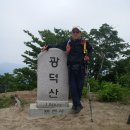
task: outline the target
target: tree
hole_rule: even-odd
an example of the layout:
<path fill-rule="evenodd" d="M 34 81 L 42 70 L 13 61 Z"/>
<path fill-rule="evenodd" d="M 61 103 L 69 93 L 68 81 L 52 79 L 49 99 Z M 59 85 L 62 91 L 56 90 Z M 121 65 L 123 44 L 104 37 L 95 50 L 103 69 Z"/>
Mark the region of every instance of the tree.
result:
<path fill-rule="evenodd" d="M 97 79 L 99 79 L 101 71 L 107 69 L 111 70 L 114 65 L 114 61 L 115 59 L 120 57 L 121 55 L 125 57 L 127 56 L 129 51 L 128 48 L 128 44 L 124 42 L 124 40 L 118 36 L 118 32 L 115 30 L 110 26 L 108 24 L 104 24 L 98 29 L 91 29 L 90 33 L 88 33 L 85 31 L 84 30 L 82 34 L 84 38 L 85 37 L 88 38 L 89 42 L 93 44 L 94 50 L 93 55 L 91 59 L 90 66 L 90 70 L 91 76 L 93 76 Z M 29 49 L 25 51 L 23 55 L 22 55 L 24 58 L 24 64 L 25 62 L 28 66 L 29 72 L 35 75 L 33 80 L 37 81 L 36 80 L 36 76 L 37 62 L 37 57 L 41 50 L 39 49 L 46 44 L 58 44 L 64 42 L 65 40 L 70 38 L 70 32 L 67 30 L 58 29 L 54 29 L 54 32 L 49 31 L 51 30 L 38 31 L 40 36 L 40 38 L 35 37 L 35 36 L 28 31 L 24 30 L 24 32 L 30 36 L 32 40 L 27 42 L 25 42 L 25 45 L 30 48 Z M 24 76 L 24 74 L 26 78 L 28 77 L 26 71 L 22 71 L 22 75 Z M 30 77 L 29 83 L 30 82 L 32 81 Z M 31 84 L 34 86 L 37 84 Z M 17 73 L 18 76 L 19 73 Z"/>
<path fill-rule="evenodd" d="M 24 57 L 24 64 L 25 62 L 28 66 L 28 68 L 17 69 L 13 72 L 18 76 L 16 76 L 17 82 L 21 84 L 20 87 L 22 89 L 32 89 L 36 87 L 36 81 L 37 73 L 36 75 L 37 63 L 37 57 L 41 50 L 40 48 L 44 46 L 46 44 L 58 44 L 63 42 L 70 37 L 70 35 L 69 31 L 65 30 L 58 29 L 54 29 L 54 32 L 49 31 L 51 30 L 38 31 L 40 36 L 40 38 L 35 37 L 35 36 L 28 31 L 25 30 L 23 31 L 31 37 L 32 41 L 26 42 L 24 43 L 28 48 L 29 46 L 29 50 L 26 50 L 22 56 Z"/>
<path fill-rule="evenodd" d="M 35 88 L 36 88 L 36 83 L 37 85 L 36 78 L 36 72 L 35 71 L 28 68 L 29 67 L 25 67 L 23 68 L 15 69 L 14 71 L 14 75 L 17 88 L 19 89 L 17 90 L 31 90 Z"/>
<path fill-rule="evenodd" d="M 32 50 L 26 50 L 22 56 L 25 58 L 24 61 L 29 67 L 31 69 L 35 71 L 36 71 L 37 65 L 37 57 L 41 50 L 39 49 L 42 47 L 46 44 L 56 44 L 56 43 L 58 44 L 64 42 L 69 36 L 70 38 L 70 34 L 69 31 L 67 31 L 59 29 L 54 29 L 54 32 L 49 31 L 51 30 L 38 31 L 41 38 L 41 41 L 40 39 L 36 37 L 28 31 L 23 30 L 25 31 L 24 32 L 28 34 L 31 37 L 32 41 L 26 42 L 25 41 L 25 45 L 31 49 Z"/>
<path fill-rule="evenodd" d="M 101 71 L 107 69 L 109 69 L 110 70 L 114 64 L 114 60 L 117 59 L 121 58 L 121 56 L 125 56 L 125 58 L 128 54 L 128 50 L 129 44 L 124 42 L 124 40 L 118 36 L 118 32 L 117 31 L 112 28 L 114 27 L 112 27 L 107 24 L 103 24 L 98 30 L 96 29 L 91 29 L 89 36 L 92 37 L 93 43 L 95 43 L 94 46 L 93 63 L 93 74 L 97 80 L 98 79 L 99 79 L 101 75 Z"/>
<path fill-rule="evenodd" d="M 17 89 L 17 86 L 15 82 L 15 78 L 14 78 L 13 74 L 5 73 L 4 75 L 0 76 L 0 92 L 14 91 L 18 90 Z"/>
<path fill-rule="evenodd" d="M 116 79 L 118 83 L 119 83 L 123 86 L 128 87 L 130 87 L 130 57 L 128 57 L 128 58 L 120 60 L 120 61 L 115 62 L 115 64 L 114 71 L 115 71 L 117 75 Z"/>

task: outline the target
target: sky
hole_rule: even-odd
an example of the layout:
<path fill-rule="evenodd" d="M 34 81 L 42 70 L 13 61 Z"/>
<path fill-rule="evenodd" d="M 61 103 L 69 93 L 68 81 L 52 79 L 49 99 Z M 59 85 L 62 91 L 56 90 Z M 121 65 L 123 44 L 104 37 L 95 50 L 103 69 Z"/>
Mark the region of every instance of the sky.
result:
<path fill-rule="evenodd" d="M 74 26 L 79 26 L 88 32 L 93 28 L 98 29 L 102 24 L 106 23 L 112 26 L 119 32 L 119 36 L 125 40 L 126 42 L 130 42 L 130 0 L 0 0 L 0 63 L 8 63 L 23 64 L 23 59 L 21 55 L 24 51 L 28 49 L 23 43 L 30 40 L 29 36 L 23 32 L 24 29 L 29 31 L 33 34 L 39 37 L 38 30 L 48 29 L 53 31 L 54 27 L 64 29 L 70 30 Z"/>

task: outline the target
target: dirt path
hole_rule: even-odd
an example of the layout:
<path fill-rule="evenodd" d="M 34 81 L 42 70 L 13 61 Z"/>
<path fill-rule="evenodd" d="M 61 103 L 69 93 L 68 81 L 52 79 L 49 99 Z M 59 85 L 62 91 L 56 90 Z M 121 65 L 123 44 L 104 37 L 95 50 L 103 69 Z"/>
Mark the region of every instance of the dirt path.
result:
<path fill-rule="evenodd" d="M 126 124 L 128 117 L 128 116 L 130 113 L 130 106 L 126 105 L 113 104 L 109 103 L 105 103 L 93 102 L 93 115 L 94 123 L 90 122 L 90 113 L 89 109 L 88 102 L 85 98 L 82 102 L 83 102 L 84 109 L 78 114 L 76 115 L 70 114 L 62 116 L 58 116 L 46 117 L 38 119 L 31 119 L 28 114 L 28 112 L 29 106 L 26 106 L 24 110 L 21 112 L 19 112 L 13 107 L 2 109 L 0 109 L 0 130 L 130 130 L 130 125 L 128 125 Z"/>

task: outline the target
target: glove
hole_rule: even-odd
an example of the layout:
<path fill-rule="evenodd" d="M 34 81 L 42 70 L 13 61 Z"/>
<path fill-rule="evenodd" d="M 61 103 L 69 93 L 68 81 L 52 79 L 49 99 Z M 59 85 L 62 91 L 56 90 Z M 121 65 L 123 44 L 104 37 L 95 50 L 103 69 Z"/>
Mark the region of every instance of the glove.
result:
<path fill-rule="evenodd" d="M 84 58 L 85 61 L 88 62 L 90 61 L 89 55 L 88 57 L 87 54 Z"/>
<path fill-rule="evenodd" d="M 48 50 L 48 45 L 45 45 L 45 47 L 44 45 L 42 49 L 41 47 L 41 52 L 46 51 L 44 50 Z"/>

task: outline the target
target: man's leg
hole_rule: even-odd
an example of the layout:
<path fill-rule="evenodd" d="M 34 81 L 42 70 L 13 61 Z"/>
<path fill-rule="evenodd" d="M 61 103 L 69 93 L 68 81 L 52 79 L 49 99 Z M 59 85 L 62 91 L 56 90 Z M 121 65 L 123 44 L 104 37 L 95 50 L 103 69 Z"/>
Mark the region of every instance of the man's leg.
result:
<path fill-rule="evenodd" d="M 81 100 L 82 95 L 82 91 L 84 84 L 85 75 L 85 71 L 84 67 L 81 67 L 81 71 L 80 69 L 77 80 L 78 82 L 78 92 L 80 100 Z M 81 104 L 81 106 L 82 106 L 82 105 Z"/>
<path fill-rule="evenodd" d="M 76 110 L 76 107 L 80 105 L 80 99 L 78 91 L 77 77 L 77 73 L 75 71 L 71 70 L 70 69 L 69 77 L 70 89 L 72 97 L 73 103 L 73 104 Z"/>
<path fill-rule="evenodd" d="M 78 90 L 79 94 L 80 100 L 82 96 L 82 91 L 84 84 L 84 74 L 83 76 L 80 72 L 78 80 L 78 88 L 79 92 Z"/>

